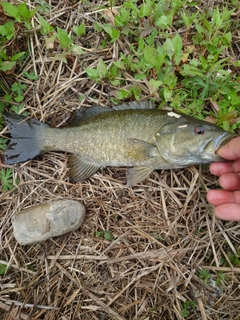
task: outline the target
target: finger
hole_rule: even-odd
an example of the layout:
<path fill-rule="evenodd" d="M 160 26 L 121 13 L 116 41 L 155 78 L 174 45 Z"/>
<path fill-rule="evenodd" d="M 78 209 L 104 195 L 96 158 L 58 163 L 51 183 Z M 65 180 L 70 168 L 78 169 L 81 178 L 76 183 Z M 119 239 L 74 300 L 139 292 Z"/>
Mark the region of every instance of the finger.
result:
<path fill-rule="evenodd" d="M 231 191 L 240 189 L 240 174 L 234 173 L 224 173 L 219 179 L 219 183 L 223 189 L 227 190 Z"/>
<path fill-rule="evenodd" d="M 214 213 L 219 219 L 231 221 L 240 221 L 240 204 L 235 204 L 229 203 L 231 204 L 225 204 L 218 206 L 214 209 Z"/>
<path fill-rule="evenodd" d="M 211 173 L 214 175 L 219 176 L 225 173 L 232 172 L 233 172 L 232 166 L 232 162 L 227 163 L 223 163 L 215 162 L 217 163 L 212 163 L 209 168 Z"/>
<path fill-rule="evenodd" d="M 222 163 L 220 162 L 212 163 L 209 168 L 211 173 L 215 175 L 219 176 L 225 173 L 232 172 L 240 173 L 240 159 L 237 160 L 232 162 Z"/>
<path fill-rule="evenodd" d="M 240 204 L 240 190 L 231 192 L 232 191 L 218 190 L 210 190 L 207 194 L 207 199 L 209 202 L 215 206 L 217 206 L 228 203 L 235 203 Z"/>
<path fill-rule="evenodd" d="M 240 158 L 240 136 L 229 141 L 228 143 L 217 150 L 217 154 L 221 156 L 223 158 L 229 160 L 236 160 Z"/>

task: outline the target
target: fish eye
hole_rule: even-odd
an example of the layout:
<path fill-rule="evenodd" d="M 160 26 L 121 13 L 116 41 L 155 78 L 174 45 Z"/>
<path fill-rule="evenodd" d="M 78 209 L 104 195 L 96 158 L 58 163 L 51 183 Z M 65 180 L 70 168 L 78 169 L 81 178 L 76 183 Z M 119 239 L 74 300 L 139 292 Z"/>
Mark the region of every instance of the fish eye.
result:
<path fill-rule="evenodd" d="M 205 131 L 202 127 L 197 127 L 194 129 L 194 133 L 197 135 L 203 135 Z"/>

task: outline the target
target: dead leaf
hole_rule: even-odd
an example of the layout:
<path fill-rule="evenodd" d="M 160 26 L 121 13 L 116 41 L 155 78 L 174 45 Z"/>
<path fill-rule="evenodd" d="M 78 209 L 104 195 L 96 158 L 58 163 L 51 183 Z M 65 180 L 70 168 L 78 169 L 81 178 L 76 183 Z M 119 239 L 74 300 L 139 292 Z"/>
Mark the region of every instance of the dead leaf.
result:
<path fill-rule="evenodd" d="M 106 9 L 102 11 L 103 13 L 103 17 L 108 21 L 113 24 L 114 24 L 114 17 L 117 13 L 118 15 L 118 11 L 119 10 L 112 8 L 112 10 L 108 9 Z"/>

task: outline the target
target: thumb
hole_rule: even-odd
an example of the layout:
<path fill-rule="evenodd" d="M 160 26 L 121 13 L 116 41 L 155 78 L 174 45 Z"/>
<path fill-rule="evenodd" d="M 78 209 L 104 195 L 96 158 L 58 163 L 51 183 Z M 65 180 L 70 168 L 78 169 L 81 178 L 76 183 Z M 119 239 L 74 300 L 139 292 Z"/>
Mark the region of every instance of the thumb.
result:
<path fill-rule="evenodd" d="M 240 137 L 236 137 L 231 140 L 225 145 L 219 148 L 219 150 L 217 150 L 217 154 L 223 158 L 227 160 L 235 160 L 240 159 Z"/>

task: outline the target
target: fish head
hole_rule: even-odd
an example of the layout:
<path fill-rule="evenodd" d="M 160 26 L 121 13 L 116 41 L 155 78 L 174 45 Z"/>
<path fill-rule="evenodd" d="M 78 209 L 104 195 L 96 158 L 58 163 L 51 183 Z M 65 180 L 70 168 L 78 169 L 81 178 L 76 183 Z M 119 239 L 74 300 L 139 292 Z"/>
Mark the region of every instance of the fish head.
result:
<path fill-rule="evenodd" d="M 173 167 L 184 167 L 190 165 L 208 163 L 218 161 L 225 161 L 216 152 L 220 147 L 235 137 L 233 134 L 225 131 L 213 124 L 183 115 L 182 116 L 178 115 L 180 117 L 168 119 L 156 134 L 156 144 L 161 155 L 164 159 L 173 165 Z"/>

